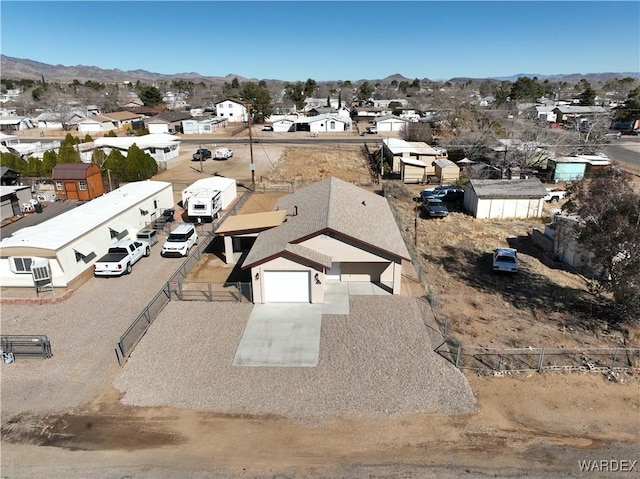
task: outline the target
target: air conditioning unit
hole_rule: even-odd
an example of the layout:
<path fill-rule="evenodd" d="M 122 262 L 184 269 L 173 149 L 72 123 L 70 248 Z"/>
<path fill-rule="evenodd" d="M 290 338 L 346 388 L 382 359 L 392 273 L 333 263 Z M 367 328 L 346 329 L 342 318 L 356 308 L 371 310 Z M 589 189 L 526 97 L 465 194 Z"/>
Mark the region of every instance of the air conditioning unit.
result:
<path fill-rule="evenodd" d="M 34 258 L 34 259 L 31 265 L 31 270 L 33 279 L 36 284 L 39 282 L 44 283 L 51 281 L 51 271 L 49 265 L 49 261 L 44 258 Z"/>

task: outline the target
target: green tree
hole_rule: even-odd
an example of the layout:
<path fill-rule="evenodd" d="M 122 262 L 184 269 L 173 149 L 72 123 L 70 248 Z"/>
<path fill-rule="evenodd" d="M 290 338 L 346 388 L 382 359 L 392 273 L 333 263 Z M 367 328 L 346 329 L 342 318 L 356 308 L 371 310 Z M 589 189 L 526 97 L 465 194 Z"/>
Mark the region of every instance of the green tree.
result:
<path fill-rule="evenodd" d="M 588 82 L 586 86 L 580 95 L 579 94 L 580 105 L 587 106 L 591 106 L 595 105 L 596 92 L 595 91 Z"/>
<path fill-rule="evenodd" d="M 66 142 L 62 142 L 59 149 L 57 163 L 82 163 L 80 155 L 73 144 Z"/>
<path fill-rule="evenodd" d="M 512 100 L 519 100 L 534 101 L 543 96 L 545 91 L 544 86 L 539 83 L 537 78 L 521 77 L 512 85 L 510 95 L 509 95 Z"/>
<path fill-rule="evenodd" d="M 105 162 L 107 157 L 105 153 L 102 149 L 95 149 L 92 154 L 91 161 L 92 163 L 97 165 L 102 168 L 102 166 Z"/>
<path fill-rule="evenodd" d="M 94 140 L 92 136 L 88 134 L 86 134 L 83 140 L 84 143 L 90 143 L 94 141 Z"/>
<path fill-rule="evenodd" d="M 630 91 L 623 106 L 616 108 L 615 115 L 615 120 L 623 122 L 628 122 L 636 120 L 640 118 L 640 85 L 634 89 Z"/>
<path fill-rule="evenodd" d="M 139 89 L 138 93 L 139 99 L 143 102 L 145 106 L 153 107 L 158 105 L 162 103 L 162 94 L 159 89 L 153 86 L 144 86 Z"/>
<path fill-rule="evenodd" d="M 628 175 L 613 171 L 608 175 L 574 183 L 569 187 L 570 197 L 563 209 L 582 218 L 583 223 L 577 238 L 578 242 L 591 254 L 590 263 L 597 275 L 593 280 L 592 292 L 598 297 L 604 299 L 602 293 L 610 293 L 615 304 L 609 321 L 638 321 L 640 313 L 640 193 L 635 191 Z"/>
<path fill-rule="evenodd" d="M 118 135 L 113 130 L 109 130 L 108 132 L 104 134 L 104 137 L 117 137 Z"/>
<path fill-rule="evenodd" d="M 27 167 L 27 163 L 18 156 L 11 153 L 4 152 L 0 154 L 0 165 L 12 169 L 21 174 L 25 174 Z"/>
<path fill-rule="evenodd" d="M 371 97 L 371 96 L 373 92 L 373 88 L 371 84 L 367 81 L 364 81 L 359 87 L 357 96 L 359 100 L 366 100 Z"/>
<path fill-rule="evenodd" d="M 38 158 L 30 157 L 27 161 L 27 166 L 24 175 L 28 177 L 35 177 L 33 178 L 44 176 L 42 170 L 43 162 Z"/>
<path fill-rule="evenodd" d="M 231 83 L 231 88 L 234 89 L 239 89 L 240 87 L 240 83 L 237 77 L 234 77 Z"/>
<path fill-rule="evenodd" d="M 109 170 L 113 178 L 124 181 L 126 174 L 125 168 L 126 168 L 125 162 L 125 158 L 121 151 L 114 148 L 108 155 L 106 160 L 102 166 L 102 170 L 105 171 Z"/>
<path fill-rule="evenodd" d="M 241 95 L 244 101 L 251 104 L 252 112 L 252 120 L 255 122 L 262 122 L 267 117 L 271 115 L 273 110 L 270 94 L 268 89 L 259 87 L 258 85 L 252 82 L 247 82 L 243 84 L 241 91 Z"/>
<path fill-rule="evenodd" d="M 294 102 L 298 110 L 303 110 L 305 103 L 306 95 L 304 92 L 304 84 L 299 81 L 293 84 L 289 84 L 285 86 L 285 93 L 284 97 L 288 100 Z"/>
<path fill-rule="evenodd" d="M 57 163 L 57 153 L 53 150 L 49 150 L 44 152 L 43 156 L 42 167 L 42 176 L 47 177 L 51 176 L 53 169 Z"/>
<path fill-rule="evenodd" d="M 157 173 L 157 163 L 149 154 L 145 153 L 134 143 L 128 150 L 127 155 L 124 159 L 123 177 L 118 178 L 124 181 L 136 181 L 145 180 L 150 178 Z"/>
<path fill-rule="evenodd" d="M 307 79 L 304 85 L 303 90 L 306 97 L 311 97 L 314 93 L 318 86 L 316 81 L 310 78 L 308 79 Z"/>

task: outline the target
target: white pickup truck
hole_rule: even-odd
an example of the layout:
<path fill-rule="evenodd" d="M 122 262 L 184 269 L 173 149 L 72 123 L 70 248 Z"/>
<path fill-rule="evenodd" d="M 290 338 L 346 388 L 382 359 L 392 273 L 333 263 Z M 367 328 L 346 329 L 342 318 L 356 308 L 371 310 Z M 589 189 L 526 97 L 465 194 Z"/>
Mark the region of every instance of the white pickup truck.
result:
<path fill-rule="evenodd" d="M 559 189 L 550 188 L 546 188 L 547 192 L 544 198 L 545 201 L 550 202 L 556 202 L 560 200 L 565 199 L 567 195 L 567 191 Z"/>
<path fill-rule="evenodd" d="M 213 159 L 216 160 L 226 160 L 232 157 L 233 157 L 233 152 L 231 149 L 227 148 L 217 148 L 215 151 Z"/>
<path fill-rule="evenodd" d="M 131 272 L 133 264 L 143 257 L 148 257 L 150 254 L 150 245 L 147 241 L 139 240 L 132 241 L 128 240 L 123 240 L 116 243 L 108 249 L 108 253 L 94 263 L 94 276 L 120 276 Z"/>

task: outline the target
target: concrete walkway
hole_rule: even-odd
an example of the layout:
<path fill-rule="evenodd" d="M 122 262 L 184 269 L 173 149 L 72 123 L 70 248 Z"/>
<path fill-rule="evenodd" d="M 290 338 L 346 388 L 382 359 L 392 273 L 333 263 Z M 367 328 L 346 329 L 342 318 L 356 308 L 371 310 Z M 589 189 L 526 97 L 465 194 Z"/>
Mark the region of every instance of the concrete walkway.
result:
<path fill-rule="evenodd" d="M 379 286 L 368 282 L 349 282 L 329 281 L 325 287 L 325 302 L 321 304 L 297 303 L 277 303 L 255 304 L 244 331 L 233 362 L 234 366 L 311 367 L 318 366 L 320 346 L 321 320 L 323 314 L 349 315 L 349 295 L 386 295 L 391 294 Z"/>

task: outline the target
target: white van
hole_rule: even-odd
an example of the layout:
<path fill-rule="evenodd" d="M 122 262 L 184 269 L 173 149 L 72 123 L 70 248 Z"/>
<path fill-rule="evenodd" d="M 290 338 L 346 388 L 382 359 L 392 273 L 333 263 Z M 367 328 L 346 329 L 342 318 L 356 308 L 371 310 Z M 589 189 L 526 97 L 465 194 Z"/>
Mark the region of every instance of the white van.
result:
<path fill-rule="evenodd" d="M 194 226 L 190 224 L 181 224 L 174 229 L 169 235 L 162 248 L 160 253 L 162 257 L 173 256 L 188 256 L 191 248 L 198 243 L 198 236 Z"/>

